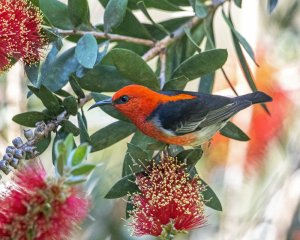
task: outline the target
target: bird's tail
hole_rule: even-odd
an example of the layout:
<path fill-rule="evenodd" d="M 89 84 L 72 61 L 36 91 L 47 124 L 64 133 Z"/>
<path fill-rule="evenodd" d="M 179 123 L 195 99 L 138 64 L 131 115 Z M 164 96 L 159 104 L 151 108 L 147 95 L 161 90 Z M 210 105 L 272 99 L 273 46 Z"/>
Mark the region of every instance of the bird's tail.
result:
<path fill-rule="evenodd" d="M 252 104 L 268 102 L 271 102 L 272 100 L 272 98 L 268 95 L 263 92 L 257 91 L 252 93 L 251 93 L 240 96 L 238 98 L 252 102 Z"/>

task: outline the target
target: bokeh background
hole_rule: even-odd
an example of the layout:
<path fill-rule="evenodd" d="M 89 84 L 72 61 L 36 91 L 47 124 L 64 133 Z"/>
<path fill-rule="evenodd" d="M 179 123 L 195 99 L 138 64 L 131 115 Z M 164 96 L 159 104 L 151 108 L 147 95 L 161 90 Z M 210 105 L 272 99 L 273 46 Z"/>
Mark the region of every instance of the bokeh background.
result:
<path fill-rule="evenodd" d="M 175 239 L 186 239 L 263 240 L 300 240 L 300 101 L 300 2 L 296 0 L 281 0 L 271 16 L 266 9 L 267 1 L 251 0 L 244 0 L 242 10 L 233 6 L 233 19 L 238 30 L 247 39 L 254 50 L 260 67 L 251 64 L 257 88 L 273 96 L 274 102 L 268 105 L 271 115 L 267 114 L 259 105 L 243 111 L 234 118 L 234 122 L 250 136 L 251 140 L 247 142 L 240 142 L 217 135 L 210 144 L 204 146 L 205 152 L 204 156 L 197 166 L 198 171 L 203 179 L 214 189 L 223 205 L 223 212 L 218 212 L 207 209 L 207 224 L 202 228 L 193 231 L 188 235 L 179 236 Z M 123 159 L 127 149 L 126 144 L 131 139 L 129 137 L 108 148 L 90 155 L 89 161 L 104 164 L 95 171 L 85 186 L 86 190 L 91 196 L 93 205 L 89 217 L 75 233 L 73 239 L 109 240 L 154 239 L 148 236 L 137 238 L 131 236 L 124 219 L 126 199 L 109 200 L 103 198 L 112 185 L 120 178 Z M 26 85 L 29 84 L 24 73 L 21 63 L 17 63 L 10 71 L 0 76 L 0 152 L 3 156 L 6 147 L 14 137 L 20 136 L 23 129 L 11 120 L 14 115 L 29 110 L 42 109 L 39 101 L 34 97 L 27 99 Z M 230 32 L 218 10 L 215 25 L 217 47 L 228 49 L 229 57 L 224 69 L 240 95 L 251 91 L 242 73 L 232 45 Z M 89 134 L 109 124 L 115 120 L 99 110 L 85 113 L 89 123 Z M 182 13 L 166 12 L 155 10 L 149 11 L 156 22 L 185 15 L 193 15 L 192 8 Z M 92 23 L 103 23 L 103 8 L 97 0 L 89 0 Z M 214 93 L 233 96 L 222 74 L 218 71 L 215 83 Z M 51 146 L 47 151 L 40 156 L 49 174 L 54 174 L 51 162 Z M 197 91 L 199 79 L 188 83 L 187 90 Z M 133 13 L 143 22 L 148 22 L 138 10 Z M 157 58 L 149 63 L 154 69 Z"/>

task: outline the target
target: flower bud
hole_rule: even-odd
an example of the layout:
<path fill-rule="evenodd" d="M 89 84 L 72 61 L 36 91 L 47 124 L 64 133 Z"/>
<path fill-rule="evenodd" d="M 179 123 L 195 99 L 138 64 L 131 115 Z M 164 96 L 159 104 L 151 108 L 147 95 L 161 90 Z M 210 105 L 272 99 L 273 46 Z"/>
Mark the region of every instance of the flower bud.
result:
<path fill-rule="evenodd" d="M 9 153 L 13 155 L 15 154 L 16 148 L 13 146 L 8 146 L 6 149 L 6 153 Z"/>
<path fill-rule="evenodd" d="M 11 170 L 8 165 L 7 161 L 3 160 L 1 160 L 0 163 L 0 170 L 2 170 L 6 175 L 9 174 L 9 173 Z"/>
<path fill-rule="evenodd" d="M 12 141 L 13 145 L 17 148 L 20 148 L 23 144 L 23 142 L 21 138 L 19 137 L 18 137 L 12 140 L 14 141 Z"/>
<path fill-rule="evenodd" d="M 36 148 L 37 147 L 32 146 L 28 146 L 24 148 L 24 151 L 28 153 L 33 154 L 33 153 Z"/>
<path fill-rule="evenodd" d="M 13 168 L 17 169 L 17 168 L 19 164 L 20 160 L 16 158 L 13 158 L 10 163 L 10 164 Z"/>
<path fill-rule="evenodd" d="M 36 127 L 34 134 L 34 136 L 40 139 L 40 138 L 44 138 L 45 136 L 45 127 L 42 125 L 40 125 Z"/>
<path fill-rule="evenodd" d="M 27 140 L 32 140 L 34 138 L 34 134 L 32 130 L 30 129 L 26 129 L 28 130 L 24 130 L 24 135 Z"/>
<path fill-rule="evenodd" d="M 25 158 L 25 151 L 24 151 L 21 149 L 17 149 L 15 153 L 14 157 L 18 159 L 22 159 Z"/>
<path fill-rule="evenodd" d="M 3 160 L 4 160 L 8 162 L 9 162 L 13 159 L 13 155 L 10 153 L 6 153 L 5 155 L 4 153 Z"/>

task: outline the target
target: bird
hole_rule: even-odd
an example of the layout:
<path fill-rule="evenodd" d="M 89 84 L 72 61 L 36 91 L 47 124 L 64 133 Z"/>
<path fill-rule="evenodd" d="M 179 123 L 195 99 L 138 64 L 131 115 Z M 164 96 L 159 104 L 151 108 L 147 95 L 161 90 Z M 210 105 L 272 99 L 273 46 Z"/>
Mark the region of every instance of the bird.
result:
<path fill-rule="evenodd" d="M 237 113 L 253 104 L 271 102 L 272 98 L 266 94 L 259 91 L 235 97 L 231 97 L 188 91 L 155 91 L 141 85 L 133 84 L 124 87 L 119 90 L 110 98 L 95 103 L 89 109 L 104 105 L 111 105 L 130 120 L 142 133 L 164 143 L 185 146 L 199 146 L 210 141 L 213 136 L 226 125 L 229 120 Z"/>

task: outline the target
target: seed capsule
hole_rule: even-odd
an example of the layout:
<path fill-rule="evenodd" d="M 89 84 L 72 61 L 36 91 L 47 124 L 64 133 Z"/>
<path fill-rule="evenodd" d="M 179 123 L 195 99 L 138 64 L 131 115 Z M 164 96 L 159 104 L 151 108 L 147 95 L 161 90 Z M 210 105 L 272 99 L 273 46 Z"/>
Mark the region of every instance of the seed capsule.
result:
<path fill-rule="evenodd" d="M 1 160 L 0 163 L 0 170 L 2 170 L 6 175 L 9 174 L 9 173 L 11 170 L 8 165 L 7 161 L 3 160 Z"/>
<path fill-rule="evenodd" d="M 6 149 L 6 153 L 9 153 L 13 155 L 15 154 L 16 148 L 13 146 L 8 146 Z"/>
<path fill-rule="evenodd" d="M 6 153 L 5 155 L 4 153 L 3 159 L 8 162 L 9 162 L 13 159 L 13 155 L 10 153 Z"/>
<path fill-rule="evenodd" d="M 20 148 L 23 144 L 23 142 L 21 138 L 19 137 L 18 137 L 12 140 L 14 141 L 12 141 L 13 145 L 17 148 Z"/>
<path fill-rule="evenodd" d="M 15 153 L 14 157 L 18 159 L 22 159 L 25 158 L 25 151 L 21 150 L 22 149 L 17 149 Z"/>
<path fill-rule="evenodd" d="M 16 169 L 18 167 L 20 160 L 16 158 L 13 158 L 11 162 L 10 163 L 11 166 Z"/>
<path fill-rule="evenodd" d="M 26 129 L 28 130 L 24 130 L 24 135 L 27 140 L 32 140 L 34 138 L 34 134 L 32 130 L 30 129 Z"/>

